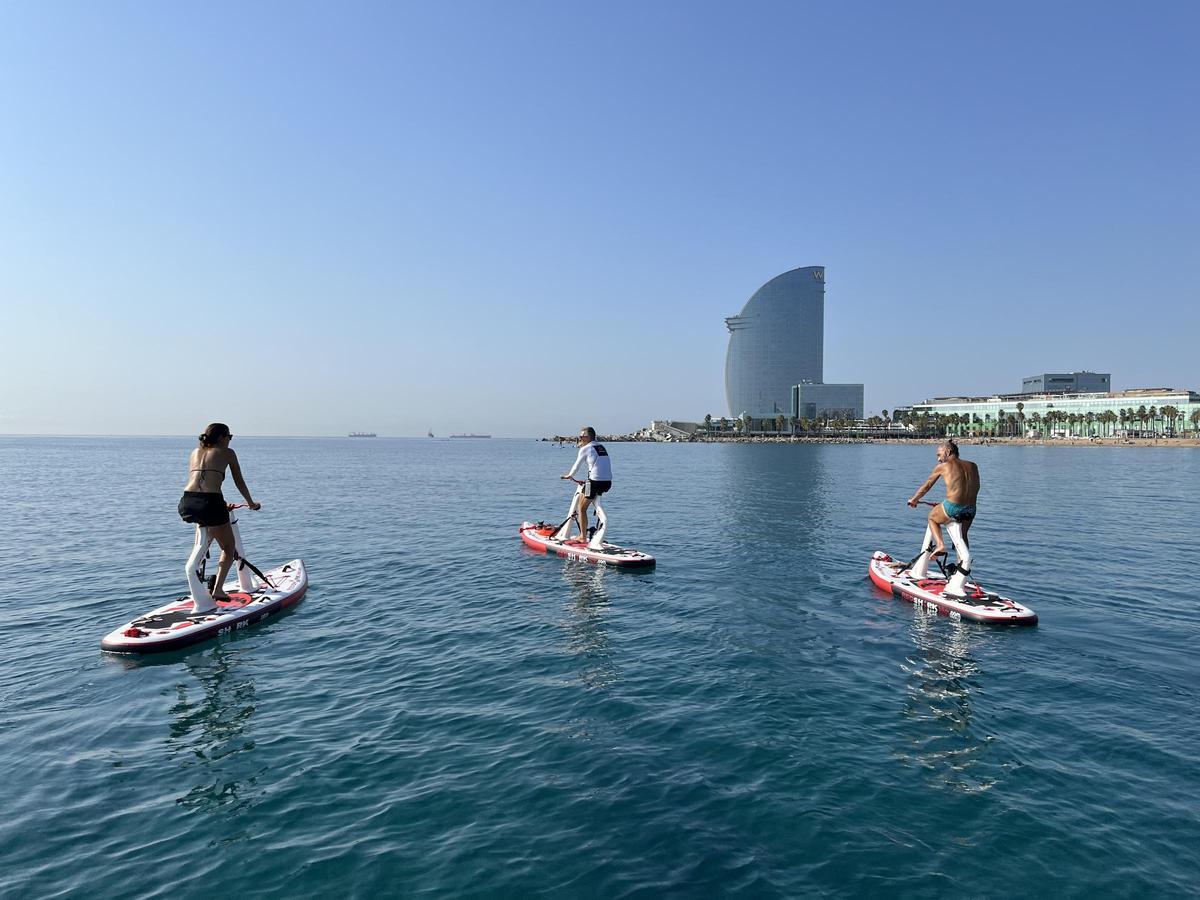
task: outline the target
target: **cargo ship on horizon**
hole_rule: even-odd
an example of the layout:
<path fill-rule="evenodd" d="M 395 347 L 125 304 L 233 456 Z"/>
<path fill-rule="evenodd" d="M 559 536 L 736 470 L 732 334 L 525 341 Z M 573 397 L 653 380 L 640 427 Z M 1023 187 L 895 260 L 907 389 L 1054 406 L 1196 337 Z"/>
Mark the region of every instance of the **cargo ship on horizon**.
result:
<path fill-rule="evenodd" d="M 449 436 L 454 439 L 490 439 L 492 435 L 474 434 L 453 434 Z"/>

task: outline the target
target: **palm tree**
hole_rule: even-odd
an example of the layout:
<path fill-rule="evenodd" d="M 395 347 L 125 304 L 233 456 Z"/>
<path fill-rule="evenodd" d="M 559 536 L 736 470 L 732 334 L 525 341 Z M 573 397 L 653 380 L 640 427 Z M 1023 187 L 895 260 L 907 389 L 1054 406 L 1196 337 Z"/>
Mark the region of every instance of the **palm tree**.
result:
<path fill-rule="evenodd" d="M 778 414 L 775 419 L 775 425 L 776 431 L 781 433 L 784 430 L 785 420 L 784 416 L 782 414 Z"/>
<path fill-rule="evenodd" d="M 750 433 L 752 430 L 752 418 L 748 412 L 743 414 L 742 418 L 743 424 L 743 429 L 746 433 Z"/>
<path fill-rule="evenodd" d="M 889 411 L 886 409 L 882 409 L 882 416 L 885 425 L 890 425 L 891 419 L 890 421 Z"/>
<path fill-rule="evenodd" d="M 1000 434 L 1003 427 L 1007 420 L 1007 415 L 1004 409 L 1000 409 L 998 412 L 997 423 L 997 434 Z"/>
<path fill-rule="evenodd" d="M 1176 431 L 1176 423 L 1180 413 L 1179 409 L 1172 405 L 1165 405 L 1160 410 L 1160 414 L 1169 424 L 1170 430 L 1173 435 Z"/>
<path fill-rule="evenodd" d="M 1200 432 L 1200 408 L 1192 412 L 1189 418 L 1193 426 L 1193 430 Z"/>
<path fill-rule="evenodd" d="M 1136 415 L 1142 426 L 1142 431 L 1146 431 L 1146 426 L 1150 417 L 1147 409 L 1145 405 L 1140 405 L 1136 413 Z"/>
<path fill-rule="evenodd" d="M 726 417 L 722 416 L 719 421 L 719 426 L 722 432 L 728 431 L 728 421 Z"/>
<path fill-rule="evenodd" d="M 1017 408 L 1018 412 L 1017 419 L 1020 426 L 1020 431 L 1023 436 L 1024 433 L 1024 428 L 1025 416 L 1023 411 L 1025 407 L 1024 402 L 1017 402 Z"/>
<path fill-rule="evenodd" d="M 1088 436 L 1092 436 L 1094 433 L 1094 425 L 1096 417 L 1095 413 L 1089 411 L 1084 417 L 1088 427 Z"/>
<path fill-rule="evenodd" d="M 705 427 L 706 431 L 711 430 L 712 420 L 711 414 L 706 414 L 703 423 Z"/>
<path fill-rule="evenodd" d="M 1040 413 L 1036 411 L 1030 415 L 1029 420 L 1034 430 L 1038 432 L 1039 436 L 1041 435 L 1042 417 Z"/>

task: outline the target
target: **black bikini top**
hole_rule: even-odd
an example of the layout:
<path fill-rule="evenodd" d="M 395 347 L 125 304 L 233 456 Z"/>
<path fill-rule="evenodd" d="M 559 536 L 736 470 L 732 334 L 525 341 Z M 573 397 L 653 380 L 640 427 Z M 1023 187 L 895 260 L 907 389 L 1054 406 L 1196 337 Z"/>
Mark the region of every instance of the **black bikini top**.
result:
<path fill-rule="evenodd" d="M 200 468 L 194 468 L 189 470 L 189 474 L 197 472 L 206 472 L 210 471 L 219 473 L 223 475 L 224 473 L 224 467 L 216 469 L 207 468 L 202 465 Z M 203 457 L 202 460 L 203 463 Z"/>

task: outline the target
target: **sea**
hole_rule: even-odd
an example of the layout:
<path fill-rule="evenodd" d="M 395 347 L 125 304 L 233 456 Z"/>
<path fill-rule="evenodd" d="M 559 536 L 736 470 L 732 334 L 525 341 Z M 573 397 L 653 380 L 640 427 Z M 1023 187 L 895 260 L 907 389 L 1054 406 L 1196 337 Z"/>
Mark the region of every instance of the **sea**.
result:
<path fill-rule="evenodd" d="M 187 591 L 183 572 L 193 535 L 175 512 L 193 442 L 186 438 L 0 436 L 0 897 L 597 897 L 1196 897 L 1200 891 L 1200 626 L 1197 563 L 1200 450 L 1178 448 L 966 446 L 981 470 L 980 512 L 970 535 L 978 581 L 1037 610 L 1038 626 L 1006 629 L 932 616 L 871 586 L 866 571 L 873 550 L 909 559 L 920 547 L 925 515 L 904 503 L 936 464 L 933 445 L 610 444 L 615 486 L 604 498 L 610 540 L 657 556 L 653 571 L 626 572 L 535 553 L 518 540 L 522 520 L 562 521 L 570 504 L 572 448 L 529 440 L 244 438 L 233 441 L 260 510 L 241 519 L 247 557 L 262 568 L 302 557 L 312 580 L 303 603 L 264 624 L 159 658 L 124 657 L 99 650 L 105 632 Z"/>

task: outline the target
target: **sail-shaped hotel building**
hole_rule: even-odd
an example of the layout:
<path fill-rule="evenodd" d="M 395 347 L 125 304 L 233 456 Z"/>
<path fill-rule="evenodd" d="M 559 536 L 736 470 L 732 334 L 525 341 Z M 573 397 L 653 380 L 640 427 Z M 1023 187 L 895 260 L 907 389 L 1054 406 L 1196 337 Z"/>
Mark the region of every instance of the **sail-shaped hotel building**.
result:
<path fill-rule="evenodd" d="M 725 371 L 727 402 L 734 417 L 774 418 L 778 415 L 815 417 L 835 409 L 858 418 L 862 416 L 863 385 L 823 385 L 823 347 L 825 270 L 823 266 L 808 266 L 789 271 L 772 278 L 752 295 L 738 315 L 725 319 L 730 335 Z"/>

